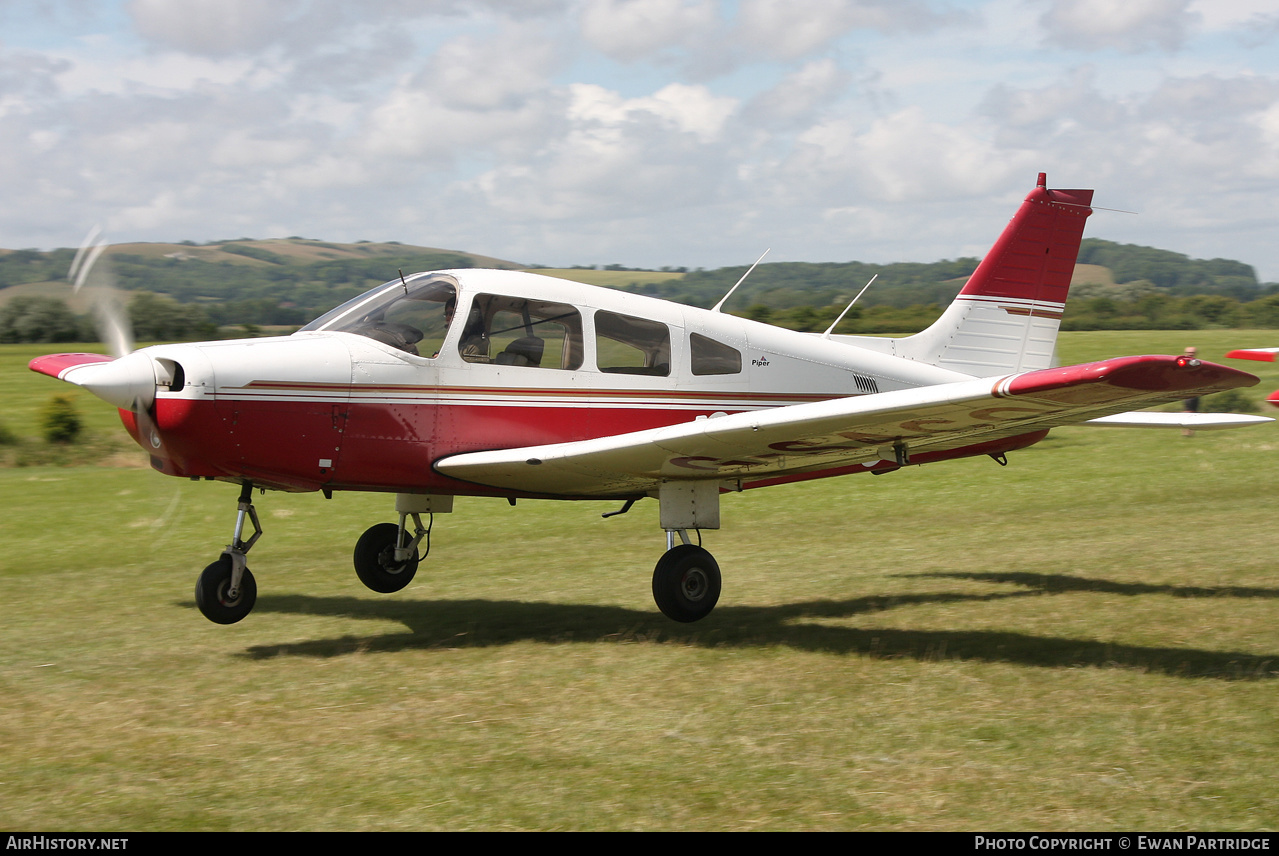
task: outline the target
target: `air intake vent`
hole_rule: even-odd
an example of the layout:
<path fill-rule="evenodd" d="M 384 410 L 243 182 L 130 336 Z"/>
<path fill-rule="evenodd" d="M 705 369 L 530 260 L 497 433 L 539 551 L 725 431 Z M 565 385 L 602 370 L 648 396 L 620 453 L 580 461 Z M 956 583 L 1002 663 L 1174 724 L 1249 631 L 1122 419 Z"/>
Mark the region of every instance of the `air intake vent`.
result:
<path fill-rule="evenodd" d="M 872 378 L 866 377 L 855 373 L 853 376 L 858 389 L 861 393 L 879 393 L 876 381 Z"/>

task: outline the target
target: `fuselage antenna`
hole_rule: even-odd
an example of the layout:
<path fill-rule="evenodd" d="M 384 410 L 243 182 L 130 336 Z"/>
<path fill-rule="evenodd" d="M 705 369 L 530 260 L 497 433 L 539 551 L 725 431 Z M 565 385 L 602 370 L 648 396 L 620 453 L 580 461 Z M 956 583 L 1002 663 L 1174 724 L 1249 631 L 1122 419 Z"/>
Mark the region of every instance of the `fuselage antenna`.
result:
<path fill-rule="evenodd" d="M 772 249 L 769 248 L 758 258 L 729 291 L 712 309 L 713 312 L 719 312 L 723 305 L 768 253 Z"/>
<path fill-rule="evenodd" d="M 857 301 L 877 278 L 878 274 L 875 274 L 853 299 L 838 317 L 823 334 L 823 338 L 829 339 L 833 331 L 848 312 Z"/>

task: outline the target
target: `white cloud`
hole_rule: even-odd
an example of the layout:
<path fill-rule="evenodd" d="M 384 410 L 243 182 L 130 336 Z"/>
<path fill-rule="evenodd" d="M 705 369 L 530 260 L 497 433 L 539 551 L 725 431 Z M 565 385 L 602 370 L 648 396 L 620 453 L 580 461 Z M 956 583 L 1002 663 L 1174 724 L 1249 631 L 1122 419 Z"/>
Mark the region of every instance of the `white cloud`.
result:
<path fill-rule="evenodd" d="M 301 0 L 180 0 L 130 0 L 128 10 L 141 36 L 163 46 L 199 55 L 220 56 L 260 50 L 279 41 L 307 5 Z"/>
<path fill-rule="evenodd" d="M 275 233 L 414 241 L 539 262 L 713 265 L 752 259 L 767 245 L 777 258 L 924 260 L 983 250 L 1041 169 L 1054 185 L 1096 186 L 1100 204 L 1145 211 L 1141 217 L 1097 216 L 1088 234 L 1249 261 L 1279 279 L 1273 200 L 1279 184 L 1279 54 L 1259 46 L 1273 11 L 1251 0 L 1135 0 L 1123 5 L 1081 0 L 982 0 L 980 4 L 921 0 L 814 0 L 801 6 L 774 0 L 369 0 L 358 5 L 335 0 L 123 0 L 124 6 L 52 0 L 27 16 L 17 4 L 0 0 L 0 180 L 10 204 L 0 214 L 0 246 L 74 245 L 91 221 L 112 222 L 119 240 L 204 239 Z"/>
<path fill-rule="evenodd" d="M 742 41 L 773 58 L 788 60 L 802 58 L 827 49 L 851 30 L 868 30 L 893 34 L 928 32 L 943 26 L 969 23 L 973 19 L 969 14 L 944 7 L 940 9 L 925 0 L 806 0 L 801 4 L 786 0 L 741 0 L 738 18 Z"/>
<path fill-rule="evenodd" d="M 626 100 L 616 93 L 595 85 L 577 84 L 571 87 L 572 101 L 568 109 L 568 117 L 582 126 L 619 129 L 628 124 L 641 124 L 649 120 L 656 120 L 662 128 L 671 132 L 693 134 L 700 142 L 709 143 L 717 139 L 726 121 L 736 108 L 736 99 L 714 96 L 706 87 L 672 83 L 651 95 Z"/>
<path fill-rule="evenodd" d="M 691 48 L 708 37 L 718 23 L 717 4 L 709 0 L 586 0 L 581 13 L 581 34 L 590 45 L 605 55 L 624 62 L 633 62 L 641 59 L 668 54 L 674 50 Z"/>
<path fill-rule="evenodd" d="M 1025 156 L 998 150 L 973 129 L 959 128 L 929 121 L 920 108 L 910 107 L 873 121 L 865 129 L 848 119 L 820 123 L 800 136 L 795 155 L 785 169 L 796 180 L 806 176 L 810 185 L 803 188 L 817 198 L 836 188 L 847 198 L 870 202 L 932 201 L 991 194 L 1014 174 L 1026 172 Z"/>
<path fill-rule="evenodd" d="M 1201 19 L 1205 28 L 1213 30 L 1234 28 L 1247 25 L 1260 19 L 1274 18 L 1276 13 L 1274 0 L 1191 0 L 1189 7 L 1190 11 Z"/>
<path fill-rule="evenodd" d="M 844 92 L 851 76 L 833 59 L 826 58 L 807 63 L 787 76 L 775 86 L 755 96 L 747 107 L 748 121 L 752 127 L 776 128 L 799 125 L 812 121 L 816 114 Z"/>
<path fill-rule="evenodd" d="M 564 63 L 563 54 L 552 40 L 538 38 L 536 33 L 521 29 L 482 39 L 463 37 L 441 46 L 430 58 L 426 67 L 414 83 L 417 87 L 430 91 L 444 104 L 451 108 L 483 110 L 517 108 L 521 101 L 548 88 L 551 75 Z"/>
<path fill-rule="evenodd" d="M 1115 49 L 1132 52 L 1155 48 L 1171 51 L 1181 47 L 1198 16 L 1189 11 L 1190 0 L 1126 0 L 1122 3 L 1111 0 L 1053 0 L 1041 19 L 1049 42 L 1063 47 L 1087 50 Z"/>

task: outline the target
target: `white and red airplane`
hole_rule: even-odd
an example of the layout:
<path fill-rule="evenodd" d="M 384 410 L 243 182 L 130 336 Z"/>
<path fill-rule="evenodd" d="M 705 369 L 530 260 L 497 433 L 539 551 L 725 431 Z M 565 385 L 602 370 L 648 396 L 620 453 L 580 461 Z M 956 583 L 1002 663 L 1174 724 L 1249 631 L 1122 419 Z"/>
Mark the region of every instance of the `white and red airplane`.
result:
<path fill-rule="evenodd" d="M 1230 351 L 1226 354 L 1227 358 L 1270 362 L 1274 362 L 1279 354 L 1279 348 L 1264 348 L 1262 349 L 1239 349 Z M 1274 391 L 1267 398 L 1267 403 L 1275 407 L 1279 407 L 1279 391 Z"/>
<path fill-rule="evenodd" d="M 327 313 L 288 337 L 151 346 L 114 359 L 87 353 L 35 358 L 31 369 L 84 387 L 119 408 L 126 428 L 164 475 L 241 484 L 232 542 L 199 576 L 195 599 L 211 621 L 230 624 L 249 614 L 257 593 L 245 556 L 263 533 L 250 497 L 254 488 L 294 491 L 378 491 L 395 494 L 399 523 L 376 523 L 359 538 L 353 555 L 357 575 L 374 592 L 397 592 L 414 577 L 424 536 L 421 515 L 449 512 L 455 496 L 620 500 L 656 499 L 668 547 L 653 571 L 652 592 L 660 610 L 675 621 L 693 622 L 709 614 L 721 594 L 721 573 L 710 552 L 689 540 L 688 530 L 717 529 L 722 494 L 796 481 L 855 473 L 879 473 L 952 458 L 988 455 L 1004 465 L 1007 453 L 1033 445 L 1055 427 L 1080 423 L 1207 428 L 1271 421 L 1257 416 L 1124 412 L 1257 383 L 1252 374 L 1180 356 L 1137 356 L 1053 368 L 1054 345 L 1093 191 L 1049 189 L 1043 175 L 949 309 L 926 331 L 901 339 L 800 333 L 708 310 L 529 273 L 493 270 L 445 270 L 397 278 Z"/>

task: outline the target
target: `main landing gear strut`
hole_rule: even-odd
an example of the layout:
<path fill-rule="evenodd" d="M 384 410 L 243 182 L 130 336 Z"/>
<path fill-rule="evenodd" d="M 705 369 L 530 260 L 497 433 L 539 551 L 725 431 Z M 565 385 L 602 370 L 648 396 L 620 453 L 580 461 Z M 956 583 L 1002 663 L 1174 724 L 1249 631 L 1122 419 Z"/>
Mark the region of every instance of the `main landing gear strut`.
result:
<path fill-rule="evenodd" d="M 717 603 L 721 592 L 722 582 L 719 566 L 710 553 L 699 545 L 690 543 L 686 530 L 667 530 L 668 549 L 659 560 L 655 568 L 652 581 L 653 598 L 661 612 L 673 620 L 684 623 L 696 622 L 710 613 Z M 674 537 L 677 532 L 682 542 L 674 546 Z"/>
<path fill-rule="evenodd" d="M 691 529 L 719 529 L 719 485 L 718 481 L 668 481 L 662 483 L 658 492 L 661 525 L 667 535 L 667 550 L 656 564 L 652 581 L 653 597 L 658 607 L 668 618 L 683 623 L 695 622 L 707 616 L 717 604 L 721 592 L 722 582 L 719 565 L 707 550 L 690 542 L 687 531 Z M 677 534 L 682 543 L 675 544 Z"/>
<path fill-rule="evenodd" d="M 429 554 L 431 529 L 434 514 L 452 512 L 452 496 L 399 494 L 396 501 L 399 523 L 378 523 L 366 530 L 356 544 L 353 559 L 357 575 L 366 588 L 379 593 L 392 593 L 403 589 L 413 579 L 422 558 Z M 428 524 L 423 526 L 420 514 L 428 514 Z M 418 546 L 425 542 L 425 552 L 419 557 Z M 407 525 L 410 518 L 413 522 L 413 532 Z"/>

